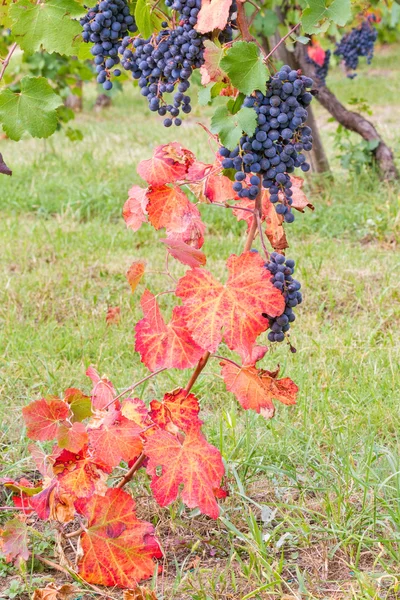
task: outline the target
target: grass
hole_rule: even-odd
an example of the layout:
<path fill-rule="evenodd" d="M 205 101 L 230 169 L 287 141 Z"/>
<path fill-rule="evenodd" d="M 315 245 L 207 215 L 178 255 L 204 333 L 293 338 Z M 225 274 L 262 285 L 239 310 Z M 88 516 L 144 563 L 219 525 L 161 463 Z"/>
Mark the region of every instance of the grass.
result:
<path fill-rule="evenodd" d="M 298 353 L 288 354 L 286 347 L 271 350 L 261 364 L 266 368 L 280 367 L 301 389 L 297 407 L 278 406 L 276 418 L 268 423 L 255 413 L 241 411 L 218 377 L 218 361 L 210 362 L 194 388 L 202 403 L 208 439 L 221 449 L 226 463 L 230 497 L 222 504 L 222 517 L 215 523 L 186 510 L 178 503 L 162 511 L 148 500 L 140 511 L 154 522 L 169 557 L 164 576 L 152 582 L 160 598 L 186 600 L 324 598 L 374 599 L 400 597 L 400 515 L 399 400 L 400 324 L 399 185 L 382 183 L 372 169 L 356 174 L 344 172 L 335 156 L 331 135 L 334 128 L 320 109 L 316 112 L 333 169 L 334 183 L 310 178 L 307 191 L 316 211 L 298 216 L 288 230 L 291 257 L 295 258 L 305 298 L 291 336 Z M 204 160 L 212 159 L 206 135 L 196 124 L 200 114 L 193 115 L 179 131 L 164 131 L 146 109 L 144 101 L 131 90 L 116 97 L 112 109 L 97 114 L 92 111 L 93 90 L 89 90 L 85 111 L 76 120 L 85 137 L 81 143 L 70 143 L 61 131 L 48 141 L 0 142 L 0 150 L 14 171 L 12 179 L 1 178 L 0 213 L 0 363 L 2 476 L 17 476 L 32 470 L 21 420 L 21 407 L 41 395 L 58 393 L 70 385 L 89 387 L 83 372 L 93 362 L 121 389 L 146 374 L 133 349 L 133 326 L 140 317 L 139 294 L 130 295 L 124 274 L 134 258 L 146 258 L 150 269 L 157 269 L 164 258 L 156 232 L 145 226 L 136 234 L 127 231 L 119 214 L 129 186 L 140 181 L 134 169 L 139 159 L 148 157 L 155 144 L 177 139 Z M 367 96 L 375 114 L 373 118 L 394 149 L 399 149 L 400 136 L 394 124 L 400 112 L 397 94 L 399 71 L 396 47 L 377 55 L 372 78 L 365 69 L 354 82 L 344 79 L 336 69 L 328 80 L 343 101 Z M 224 279 L 226 257 L 242 248 L 244 230 L 227 211 L 216 207 L 202 206 L 203 220 L 209 224 L 205 247 L 210 271 Z M 140 390 L 147 401 L 187 381 L 190 374 L 174 371 L 157 376 Z M 119 326 L 105 326 L 107 306 L 120 306 L 122 318 Z M 19 574 L 0 562 L 0 572 L 5 578 L 3 596 L 9 598 L 9 579 L 18 580 Z M 145 282 L 154 292 L 163 291 L 166 282 L 154 275 Z M 33 588 L 29 575 L 20 584 L 19 599 Z M 135 485 L 148 496 L 143 477 Z M 170 301 L 163 297 L 162 307 L 168 314 Z M 38 575 L 46 582 L 47 572 Z M 178 276 L 183 268 L 173 267 Z"/>

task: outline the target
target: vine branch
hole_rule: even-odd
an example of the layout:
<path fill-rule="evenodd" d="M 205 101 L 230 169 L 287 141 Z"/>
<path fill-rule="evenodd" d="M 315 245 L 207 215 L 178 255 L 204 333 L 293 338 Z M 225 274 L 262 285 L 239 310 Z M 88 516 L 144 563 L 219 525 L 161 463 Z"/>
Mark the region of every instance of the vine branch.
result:
<path fill-rule="evenodd" d="M 1 81 L 4 75 L 5 71 L 8 66 L 13 54 L 17 47 L 17 43 L 15 41 L 10 48 L 7 55 L 3 61 L 2 62 L 2 66 L 0 72 L 0 81 Z"/>

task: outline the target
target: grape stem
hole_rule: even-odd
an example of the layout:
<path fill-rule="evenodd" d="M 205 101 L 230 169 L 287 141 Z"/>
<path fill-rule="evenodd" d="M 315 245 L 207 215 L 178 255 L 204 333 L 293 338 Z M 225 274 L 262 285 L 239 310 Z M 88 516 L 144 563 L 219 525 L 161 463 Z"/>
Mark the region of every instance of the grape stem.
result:
<path fill-rule="evenodd" d="M 102 410 L 106 410 L 107 409 L 121 397 L 127 393 L 130 392 L 138 386 L 143 383 L 147 380 L 166 370 L 166 368 L 162 368 L 149 374 L 149 375 L 143 378 L 129 387 L 124 390 L 109 402 Z"/>
<path fill-rule="evenodd" d="M 3 61 L 2 62 L 2 67 L 0 73 L 0 81 L 1 81 L 4 75 L 5 71 L 8 66 L 12 56 L 17 47 L 17 43 L 15 41 L 10 48 L 7 55 Z"/>
<path fill-rule="evenodd" d="M 302 24 L 299 22 L 289 30 L 289 32 L 283 37 L 279 40 L 279 41 L 265 57 L 264 60 L 266 62 L 283 42 Z"/>

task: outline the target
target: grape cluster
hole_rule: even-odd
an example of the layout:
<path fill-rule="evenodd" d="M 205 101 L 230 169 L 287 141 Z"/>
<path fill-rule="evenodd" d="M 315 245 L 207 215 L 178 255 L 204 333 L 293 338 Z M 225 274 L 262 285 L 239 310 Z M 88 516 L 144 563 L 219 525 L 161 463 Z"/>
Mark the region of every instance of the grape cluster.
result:
<path fill-rule="evenodd" d="M 191 98 L 186 93 L 190 86 L 189 79 L 194 69 L 198 68 L 203 64 L 204 46 L 205 37 L 194 29 L 201 6 L 201 0 L 165 0 L 166 6 L 177 12 L 178 25 L 174 28 L 170 28 L 167 22 L 162 23 L 163 29 L 155 36 L 147 39 L 137 38 L 123 40 L 120 51 L 122 55 L 122 64 L 124 68 L 131 71 L 133 76 L 138 82 L 142 95 L 147 98 L 150 110 L 162 116 L 167 116 L 164 121 L 164 126 L 181 125 L 180 112 L 187 114 L 191 112 Z M 171 103 L 165 102 L 164 95 L 175 92 Z"/>
<path fill-rule="evenodd" d="M 264 265 L 272 275 L 271 280 L 274 286 L 282 292 L 285 299 L 285 307 L 284 311 L 280 316 L 273 318 L 263 312 L 263 316 L 269 320 L 269 326 L 271 330 L 268 335 L 269 342 L 282 342 L 285 338 L 285 333 L 289 331 L 290 325 L 295 319 L 293 308 L 302 302 L 302 295 L 300 291 L 301 284 L 292 277 L 295 269 L 295 261 L 291 259 L 287 259 L 282 255 L 273 251 L 270 256 L 270 260 Z"/>
<path fill-rule="evenodd" d="M 347 34 L 343 38 L 336 46 L 335 55 L 343 58 L 345 66 L 347 70 L 356 70 L 359 62 L 359 58 L 363 56 L 367 58 L 367 63 L 370 64 L 372 60 L 374 52 L 374 45 L 377 38 L 377 30 L 372 26 L 371 21 L 375 19 L 368 18 L 358 27 L 354 28 Z M 357 75 L 349 72 L 348 77 L 352 78 Z"/>
<path fill-rule="evenodd" d="M 313 96 L 307 89 L 312 87 L 314 81 L 286 65 L 267 81 L 265 94 L 259 91 L 245 98 L 243 106 L 253 108 L 257 115 L 257 126 L 253 135 L 244 135 L 240 138 L 238 146 L 231 152 L 228 148 L 221 147 L 219 152 L 223 158 L 222 167 L 236 170 L 233 188 L 240 198 L 255 199 L 260 191 L 260 187 L 269 188 L 271 202 L 275 204 L 276 213 L 284 215 L 284 220 L 289 223 L 293 222 L 294 216 L 291 211 L 292 197 L 292 184 L 289 174 L 298 166 L 305 172 L 311 168 L 302 152 L 312 150 L 312 130 L 304 124 L 308 116 L 306 108 L 310 103 Z"/>
<path fill-rule="evenodd" d="M 324 61 L 322 65 L 320 65 L 313 60 L 313 59 L 306 55 L 306 62 L 310 64 L 314 67 L 317 78 L 316 84 L 318 85 L 318 82 L 320 82 L 324 85 L 326 85 L 326 79 L 329 69 L 330 58 L 331 56 L 331 52 L 328 48 L 325 53 Z"/>
<path fill-rule="evenodd" d="M 84 42 L 93 42 L 94 44 L 91 50 L 96 67 L 97 75 L 97 82 L 103 85 L 104 90 L 112 89 L 111 74 L 118 77 L 121 73 L 120 69 L 116 69 L 111 73 L 111 69 L 121 62 L 118 54 L 118 50 L 122 40 L 128 32 L 134 32 L 137 30 L 134 18 L 130 13 L 126 0 L 102 0 L 96 4 L 93 8 L 89 8 L 87 14 L 79 21 L 83 28 L 82 37 Z"/>

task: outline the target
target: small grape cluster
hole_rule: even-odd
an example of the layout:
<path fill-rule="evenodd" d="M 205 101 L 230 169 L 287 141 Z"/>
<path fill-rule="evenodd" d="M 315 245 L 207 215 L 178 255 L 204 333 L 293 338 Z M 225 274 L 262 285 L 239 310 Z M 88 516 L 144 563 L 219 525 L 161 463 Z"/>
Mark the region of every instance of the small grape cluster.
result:
<path fill-rule="evenodd" d="M 368 18 L 358 27 L 354 28 L 347 34 L 346 34 L 336 46 L 335 55 L 343 58 L 346 69 L 350 71 L 355 71 L 358 66 L 360 57 L 366 57 L 368 65 L 372 60 L 374 52 L 374 47 L 377 37 L 377 32 L 371 23 L 372 19 Z M 353 78 L 357 75 L 354 73 L 348 73 L 348 78 Z"/>
<path fill-rule="evenodd" d="M 236 173 L 233 188 L 240 198 L 255 199 L 262 186 L 269 189 L 271 202 L 275 204 L 276 213 L 284 215 L 284 220 L 289 223 L 293 222 L 294 216 L 291 211 L 292 197 L 292 183 L 289 176 L 298 166 L 306 173 L 310 168 L 302 151 L 312 150 L 312 130 L 304 124 L 308 116 L 306 108 L 312 100 L 313 96 L 307 89 L 312 87 L 314 81 L 286 65 L 267 81 L 265 94 L 259 91 L 245 98 L 243 106 L 253 108 L 257 115 L 257 126 L 253 135 L 244 135 L 240 138 L 238 146 L 232 151 L 225 147 L 221 147 L 219 153 L 223 157 L 222 166 L 226 169 L 234 169 Z"/>
<path fill-rule="evenodd" d="M 308 56 L 306 56 L 306 62 L 310 64 L 314 67 L 317 78 L 316 85 L 320 82 L 324 85 L 326 85 L 326 78 L 328 74 L 331 55 L 331 50 L 329 49 L 325 51 L 324 61 L 321 66 Z"/>
<path fill-rule="evenodd" d="M 201 6 L 201 0 L 166 0 L 165 5 L 178 13 L 178 25 L 174 28 L 169 28 L 167 21 L 162 23 L 163 28 L 156 36 L 146 39 L 140 37 L 124 39 L 121 44 L 122 64 L 124 68 L 131 71 L 134 79 L 138 80 L 142 95 L 147 98 L 150 110 L 162 116 L 168 115 L 164 121 L 164 126 L 181 125 L 180 112 L 187 114 L 191 112 L 191 97 L 185 93 L 190 87 L 189 79 L 194 69 L 198 68 L 203 64 L 204 46 L 204 37 L 194 29 Z M 164 99 L 164 94 L 169 94 L 175 92 L 172 103 L 167 103 Z"/>
<path fill-rule="evenodd" d="M 122 40 L 128 32 L 134 32 L 137 30 L 134 18 L 130 13 L 126 0 L 102 0 L 93 7 L 88 9 L 87 14 L 79 21 L 83 28 L 82 38 L 84 42 L 93 42 L 94 44 L 91 50 L 96 67 L 97 75 L 97 82 L 103 85 L 104 90 L 110 90 L 113 85 L 111 81 L 111 75 L 118 77 L 122 74 L 120 69 L 116 69 L 111 73 L 111 69 L 121 62 L 118 54 L 118 50 Z"/>
<path fill-rule="evenodd" d="M 263 316 L 269 320 L 269 326 L 271 330 L 268 335 L 268 340 L 272 342 L 282 342 L 285 338 L 285 333 L 289 331 L 290 325 L 295 319 L 293 308 L 302 302 L 302 295 L 300 291 L 301 284 L 292 277 L 295 269 L 295 261 L 291 259 L 287 259 L 282 255 L 272 251 L 269 262 L 265 263 L 265 267 L 272 274 L 271 281 L 274 286 L 282 292 L 285 299 L 285 307 L 284 311 L 280 316 L 273 318 L 263 312 Z"/>

